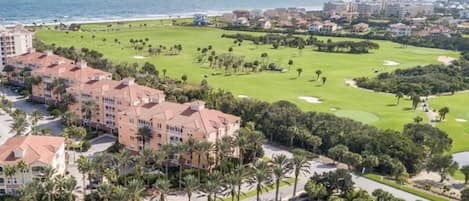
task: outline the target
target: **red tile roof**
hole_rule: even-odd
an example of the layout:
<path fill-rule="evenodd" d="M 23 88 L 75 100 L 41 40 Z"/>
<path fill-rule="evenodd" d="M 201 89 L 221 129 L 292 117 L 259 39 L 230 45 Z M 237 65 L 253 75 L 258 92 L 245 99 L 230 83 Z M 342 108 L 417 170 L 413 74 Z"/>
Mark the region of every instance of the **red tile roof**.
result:
<path fill-rule="evenodd" d="M 0 148 L 0 165 L 12 165 L 16 164 L 21 161 L 23 161 L 27 164 L 31 164 L 35 162 L 39 162 L 47 164 L 51 164 L 53 160 L 56 153 L 59 149 L 64 143 L 65 139 L 63 137 L 43 136 L 18 136 L 11 138 L 4 143 Z M 24 155 L 21 157 L 15 157 L 14 151 L 21 150 Z"/>

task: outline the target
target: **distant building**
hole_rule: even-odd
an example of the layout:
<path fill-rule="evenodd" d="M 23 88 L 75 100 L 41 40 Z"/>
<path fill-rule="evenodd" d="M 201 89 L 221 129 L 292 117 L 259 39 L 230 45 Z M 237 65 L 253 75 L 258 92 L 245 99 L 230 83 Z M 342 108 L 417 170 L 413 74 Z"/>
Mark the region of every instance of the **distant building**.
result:
<path fill-rule="evenodd" d="M 193 24 L 197 26 L 203 26 L 208 25 L 209 21 L 208 16 L 204 14 L 195 14 L 193 20 Z"/>
<path fill-rule="evenodd" d="M 396 23 L 398 24 L 393 24 L 389 25 L 388 31 L 394 36 L 399 37 L 406 36 L 410 36 L 411 34 L 411 27 L 407 25 L 400 23 Z"/>
<path fill-rule="evenodd" d="M 245 17 L 239 17 L 241 18 L 237 18 L 233 23 L 233 25 L 238 26 L 247 26 L 251 25 L 249 23 L 249 19 Z"/>
<path fill-rule="evenodd" d="M 360 33 L 367 32 L 369 29 L 369 25 L 365 23 L 359 23 L 354 25 L 353 24 L 352 30 L 353 32 Z"/>
<path fill-rule="evenodd" d="M 460 19 L 469 19 L 469 10 L 465 9 L 464 10 L 460 10 L 459 13 Z"/>
<path fill-rule="evenodd" d="M 418 1 L 411 1 L 407 2 L 393 2 L 385 5 L 384 13 L 386 17 L 410 18 L 427 16 L 428 15 L 432 15 L 434 12 L 434 5 L 431 3 L 424 2 Z"/>
<path fill-rule="evenodd" d="M 236 10 L 234 11 L 233 12 L 234 16 L 236 19 L 241 18 L 251 19 L 250 18 L 250 11 L 246 10 Z"/>
<path fill-rule="evenodd" d="M 235 15 L 232 13 L 224 13 L 222 16 L 222 21 L 226 23 L 233 23 L 235 20 Z"/>
<path fill-rule="evenodd" d="M 267 20 L 263 18 L 258 20 L 257 20 L 256 24 L 256 28 L 265 29 L 270 29 L 272 28 L 272 24 L 270 20 Z"/>
<path fill-rule="evenodd" d="M 66 169 L 65 154 L 65 140 L 63 137 L 41 136 L 36 136 L 31 135 L 27 136 L 17 136 L 9 139 L 4 144 L 0 146 L 0 195 L 8 194 L 12 195 L 16 194 L 17 190 L 24 184 L 28 184 L 35 179 L 43 179 L 43 172 L 46 167 L 53 168 L 56 172 L 56 174 L 64 174 Z M 24 172 L 17 171 L 16 174 L 10 177 L 6 177 L 5 171 L 8 166 L 14 166 L 23 161 L 27 166 L 27 170 Z"/>
<path fill-rule="evenodd" d="M 32 43 L 33 37 L 33 33 L 24 28 L 22 25 L 18 25 L 10 29 L 8 29 L 0 25 L 0 74 L 3 70 L 3 69 L 7 62 L 8 57 L 16 56 L 27 53 L 29 51 L 33 48 Z"/>
<path fill-rule="evenodd" d="M 377 16 L 381 14 L 381 4 L 377 2 L 359 2 L 357 5 L 357 12 L 360 14 L 358 15 L 364 17 Z"/>
<path fill-rule="evenodd" d="M 338 28 L 337 24 L 329 21 L 325 21 L 324 23 L 318 21 L 314 21 L 308 28 L 308 31 L 311 32 L 317 32 L 330 33 L 336 31 Z"/>
<path fill-rule="evenodd" d="M 332 0 L 325 3 L 324 2 L 323 11 L 327 13 L 328 13 L 332 11 L 337 13 L 341 13 L 348 12 L 348 2 L 347 2 L 340 0 Z"/>

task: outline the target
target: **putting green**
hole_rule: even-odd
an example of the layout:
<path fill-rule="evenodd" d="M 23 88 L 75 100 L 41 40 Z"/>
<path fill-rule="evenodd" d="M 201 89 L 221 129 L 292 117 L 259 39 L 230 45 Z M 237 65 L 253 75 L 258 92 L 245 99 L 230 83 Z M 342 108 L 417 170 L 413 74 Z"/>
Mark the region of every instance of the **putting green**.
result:
<path fill-rule="evenodd" d="M 355 120 L 365 123 L 370 124 L 372 123 L 380 120 L 380 118 L 376 115 L 375 114 L 363 111 L 353 110 L 340 110 L 335 112 L 334 113 L 334 114 L 341 117 L 346 117 Z"/>

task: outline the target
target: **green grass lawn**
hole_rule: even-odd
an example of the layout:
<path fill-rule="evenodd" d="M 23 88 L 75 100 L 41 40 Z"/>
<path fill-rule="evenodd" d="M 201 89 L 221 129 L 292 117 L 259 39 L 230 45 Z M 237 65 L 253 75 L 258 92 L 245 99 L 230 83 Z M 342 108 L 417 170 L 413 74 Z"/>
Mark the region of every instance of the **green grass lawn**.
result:
<path fill-rule="evenodd" d="M 301 54 L 297 49 L 291 48 L 272 49 L 270 45 L 256 47 L 251 42 L 245 41 L 241 47 L 233 47 L 233 40 L 220 37 L 224 33 L 238 33 L 212 28 L 185 27 L 167 26 L 168 21 L 147 21 L 147 27 L 140 27 L 141 22 L 134 22 L 131 29 L 127 24 L 113 24 L 111 28 L 120 30 L 107 31 L 104 24 L 98 24 L 82 25 L 87 30 L 101 30 L 90 32 L 72 32 L 68 33 L 43 29 L 38 31 L 36 36 L 45 42 L 59 46 L 73 46 L 77 48 L 85 47 L 103 52 L 105 57 L 115 62 L 136 62 L 140 63 L 149 62 L 155 64 L 158 70 L 167 69 L 167 75 L 174 78 L 180 78 L 183 74 L 187 74 L 189 83 L 198 84 L 206 76 L 210 85 L 216 88 L 225 89 L 232 92 L 237 96 L 242 95 L 271 102 L 282 100 L 291 101 L 306 111 L 315 111 L 335 113 L 340 116 L 347 117 L 383 128 L 402 130 L 403 125 L 412 121 L 415 116 L 427 117 L 423 113 L 408 110 L 411 105 L 410 100 L 401 100 L 400 105 L 393 105 L 397 102 L 394 95 L 369 91 L 355 88 L 346 85 L 344 80 L 362 76 L 376 77 L 375 70 L 381 72 L 433 63 L 438 63 L 437 57 L 441 55 L 458 57 L 458 52 L 426 48 L 411 47 L 403 48 L 398 44 L 385 41 L 377 41 L 381 48 L 368 54 L 350 54 L 317 52 L 310 49 L 304 49 Z M 208 64 L 201 64 L 194 62 L 194 56 L 197 48 L 206 47 L 211 44 L 217 53 L 227 53 L 230 47 L 234 48 L 233 54 L 245 56 L 247 60 L 259 59 L 262 52 L 268 53 L 270 61 L 286 67 L 289 59 L 293 60 L 294 64 L 289 72 L 284 73 L 274 72 L 266 72 L 227 76 L 223 75 L 211 75 L 218 70 L 209 69 Z M 137 53 L 131 48 L 128 41 L 132 38 L 137 39 L 150 38 L 149 44 L 155 47 L 161 45 L 170 46 L 181 43 L 183 47 L 183 54 L 176 56 L 168 56 L 148 57 L 144 59 L 135 59 L 134 56 L 147 56 L 146 52 Z M 319 82 L 315 80 L 315 70 L 322 70 L 322 76 L 327 77 L 327 83 L 322 87 Z M 310 103 L 298 98 L 300 96 L 318 97 L 323 102 L 318 104 Z M 455 150 L 469 150 L 469 143 L 465 143 L 455 139 Z M 401 65 L 384 67 L 384 60 L 396 61 Z M 442 128 L 454 136 L 459 136 L 450 128 Z M 303 68 L 302 76 L 297 77 L 296 68 Z M 353 40 L 344 38 L 332 38 L 333 41 L 342 40 Z M 121 45 L 115 43 L 114 38 L 123 41 Z M 327 40 L 327 37 L 320 37 L 321 40 Z M 92 34 L 97 37 L 92 40 Z M 101 41 L 106 37 L 106 42 Z"/>
<path fill-rule="evenodd" d="M 375 181 L 392 187 L 409 193 L 426 199 L 434 201 L 445 201 L 450 200 L 443 197 L 426 192 L 407 185 L 401 185 L 393 181 L 386 179 L 379 175 L 373 174 L 366 174 L 365 177 L 367 178 Z"/>

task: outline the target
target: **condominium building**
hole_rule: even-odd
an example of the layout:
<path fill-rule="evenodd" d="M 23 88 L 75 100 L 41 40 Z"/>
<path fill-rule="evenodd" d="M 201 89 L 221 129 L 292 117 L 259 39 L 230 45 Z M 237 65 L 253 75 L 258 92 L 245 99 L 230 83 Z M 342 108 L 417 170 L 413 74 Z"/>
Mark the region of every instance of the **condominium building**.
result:
<path fill-rule="evenodd" d="M 400 23 L 396 23 L 398 24 L 393 24 L 389 25 L 388 31 L 394 36 L 399 37 L 406 36 L 410 36 L 411 34 L 411 27 L 407 25 Z"/>
<path fill-rule="evenodd" d="M 431 15 L 434 13 L 434 7 L 433 3 L 418 1 L 404 1 L 402 2 L 393 2 L 386 4 L 384 11 L 385 16 L 388 17 L 397 17 L 401 18 L 408 17 L 406 18 L 420 17 L 424 16 Z"/>
<path fill-rule="evenodd" d="M 5 194 L 15 194 L 19 187 L 23 184 L 29 183 L 35 179 L 44 179 L 44 169 L 47 167 L 53 168 L 57 174 L 64 174 L 66 169 L 65 156 L 65 140 L 63 137 L 41 136 L 16 136 L 6 141 L 6 143 L 0 146 L 0 195 Z M 22 161 L 27 165 L 26 170 L 22 172 L 15 168 L 17 170 L 15 174 L 11 175 L 7 175 L 6 168 L 18 165 Z"/>
<path fill-rule="evenodd" d="M 216 143 L 224 136 L 236 136 L 240 127 L 240 119 L 239 117 L 223 113 L 218 111 L 205 108 L 205 103 L 202 101 L 195 101 L 185 104 L 181 104 L 168 102 L 154 103 L 149 103 L 136 107 L 132 107 L 127 110 L 120 113 L 119 118 L 119 142 L 134 151 L 139 151 L 147 147 L 158 149 L 164 144 L 176 144 L 184 142 L 191 138 L 197 141 L 207 141 L 212 143 Z M 193 160 L 197 158 L 195 154 L 192 156 L 189 155 L 185 157 L 185 165 L 189 166 L 207 168 L 211 165 L 209 163 L 206 158 L 201 161 Z M 150 141 L 146 141 L 139 136 L 138 132 L 141 127 L 146 127 L 152 130 Z M 233 149 L 231 153 L 225 153 L 237 157 L 238 151 Z"/>
<path fill-rule="evenodd" d="M 158 149 L 162 144 L 175 144 L 186 141 L 191 138 L 197 141 L 207 141 L 215 143 L 225 136 L 235 137 L 238 133 L 240 126 L 240 118 L 214 110 L 206 109 L 203 101 L 196 101 L 184 104 L 165 102 L 165 93 L 159 90 L 137 84 L 133 78 L 126 78 L 120 81 L 112 80 L 110 73 L 91 68 L 83 60 L 76 63 L 55 55 L 33 52 L 15 57 L 12 63 L 15 67 L 22 66 L 33 66 L 32 75 L 41 78 L 39 83 L 33 85 L 31 99 L 49 104 L 54 104 L 61 100 L 65 94 L 72 99 L 68 106 L 68 110 L 77 114 L 83 123 L 111 133 L 119 134 L 119 142 L 129 149 L 135 151 L 140 151 L 144 148 Z M 144 140 L 138 136 L 138 129 L 146 126 L 152 130 L 151 140 L 143 144 Z M 209 164 L 206 160 L 199 163 L 192 160 L 193 156 L 186 156 L 185 165 L 208 168 Z M 61 84 L 61 88 L 65 88 L 65 93 L 56 92 L 58 80 Z M 235 148 L 231 154 L 236 157 L 238 152 Z"/>
<path fill-rule="evenodd" d="M 119 113 L 124 111 L 131 107 L 147 104 L 157 104 L 165 101 L 165 96 L 163 92 L 159 90 L 143 86 L 136 84 L 133 78 L 126 78 L 121 81 L 117 81 L 108 79 L 96 79 L 76 85 L 67 89 L 67 93 L 73 96 L 75 101 L 69 106 L 69 110 L 74 112 L 83 120 L 85 124 L 89 124 L 101 129 L 114 133 L 118 133 L 118 127 Z M 92 111 L 86 108 L 91 105 L 93 106 Z"/>
<path fill-rule="evenodd" d="M 7 63 L 7 58 L 10 57 L 19 55 L 27 53 L 33 47 L 32 45 L 33 33 L 25 29 L 22 25 L 18 25 L 12 28 L 8 29 L 0 25 L 0 72 L 2 72 L 4 67 Z"/>

